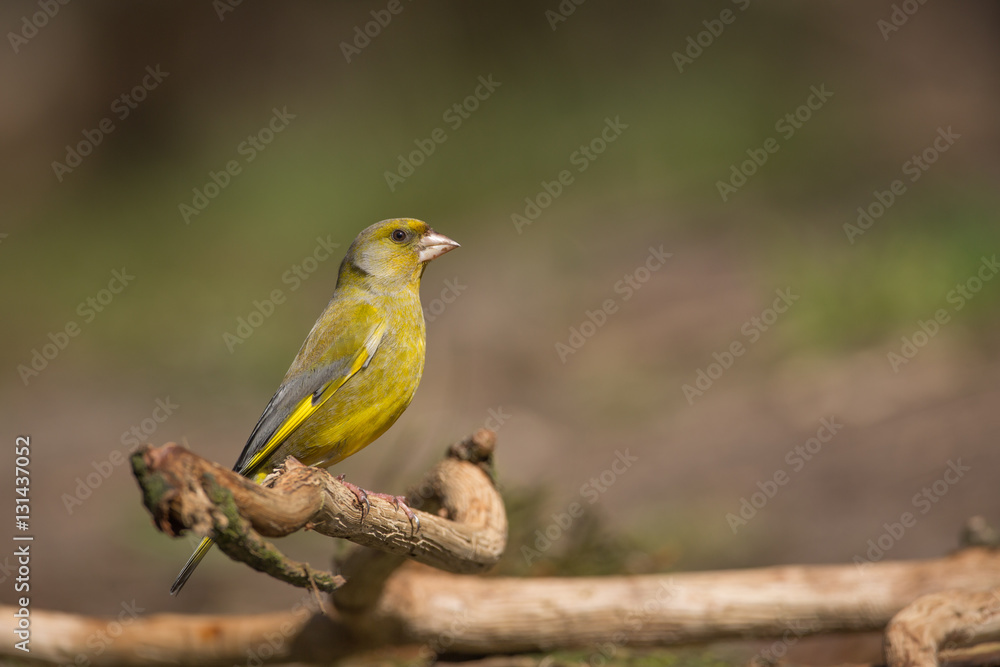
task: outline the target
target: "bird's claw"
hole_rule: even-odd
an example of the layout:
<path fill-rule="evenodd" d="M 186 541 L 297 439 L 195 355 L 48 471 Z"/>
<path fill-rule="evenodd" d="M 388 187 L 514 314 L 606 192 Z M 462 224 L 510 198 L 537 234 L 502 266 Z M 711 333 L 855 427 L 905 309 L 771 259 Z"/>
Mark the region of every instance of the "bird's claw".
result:
<path fill-rule="evenodd" d="M 367 491 L 345 480 L 345 475 L 341 474 L 335 478 L 354 493 L 361 511 L 361 520 L 363 520 L 371 510 L 371 505 L 369 500 L 369 496 L 374 496 L 390 502 L 399 510 L 403 511 L 416 532 L 420 530 L 420 520 L 408 505 L 404 496 L 399 495 L 395 496 L 383 493 Z"/>
<path fill-rule="evenodd" d="M 362 522 L 372 508 L 368 497 L 369 495 L 367 491 L 345 480 L 345 475 L 341 474 L 335 478 L 351 491 L 356 497 L 361 513 L 361 520 Z"/>
<path fill-rule="evenodd" d="M 402 510 L 406 515 L 412 526 L 414 526 L 414 532 L 420 531 L 420 520 L 411 509 L 408 505 L 404 496 L 399 495 L 393 496 L 386 494 L 374 494 L 377 496 L 392 502 L 396 508 Z"/>

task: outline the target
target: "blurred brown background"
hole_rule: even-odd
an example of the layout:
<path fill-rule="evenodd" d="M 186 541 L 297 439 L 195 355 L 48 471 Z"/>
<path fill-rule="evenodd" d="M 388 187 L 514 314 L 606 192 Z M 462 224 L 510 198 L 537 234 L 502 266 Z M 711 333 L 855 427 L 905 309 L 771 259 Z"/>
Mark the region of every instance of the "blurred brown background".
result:
<path fill-rule="evenodd" d="M 786 563 L 851 562 L 906 511 L 917 517 L 884 558 L 934 557 L 955 548 L 962 521 L 977 513 L 997 522 L 999 279 L 975 285 L 1000 247 L 998 220 L 1000 13 L 995 3 L 731 2 L 675 4 L 586 2 L 557 22 L 558 3 L 410 3 L 340 3 L 242 3 L 220 14 L 221 3 L 69 3 L 42 21 L 40 3 L 19 1 L 0 8 L 7 44 L 1 49 L 0 284 L 4 315 L 0 403 L 8 469 L 16 434 L 32 435 L 33 606 L 111 616 L 126 602 L 154 611 L 247 612 L 287 607 L 302 594 L 213 554 L 177 600 L 166 590 L 193 545 L 155 532 L 122 459 L 136 441 L 179 442 L 230 465 L 332 289 L 342 254 L 359 229 L 386 217 L 419 217 L 463 244 L 424 275 L 429 354 L 422 386 L 409 410 L 382 439 L 336 469 L 365 487 L 401 493 L 456 439 L 500 416 L 498 468 L 515 522 L 504 572 L 566 574 L 720 568 Z M 586 515 L 530 564 L 521 552 L 573 502 L 583 502 Z M 688 400 L 682 386 L 690 385 L 736 342 L 744 349 L 701 396 Z M 223 339 L 276 289 L 285 299 L 238 345 Z M 334 545 L 311 534 L 284 541 L 290 553 L 327 567 Z M 446 138 L 401 182 L 386 180 L 438 127 Z M 889 193 L 897 178 L 903 188 L 861 236 L 843 228 Z M 227 182 L 197 215 L 180 211 L 213 181 Z M 824 418 L 843 425 L 830 441 L 807 452 Z M 797 297 L 783 314 L 768 313 L 778 289 Z M 117 294 L 101 292 L 122 269 L 134 278 Z M 744 498 L 761 506 L 744 524 L 732 524 Z M 553 200 L 543 194 L 565 169 L 573 179 Z M 37 375 L 23 373 L 47 344 L 51 359 Z M 953 483 L 934 484 L 958 461 L 969 469 Z M 646 274 L 650 247 L 673 255 Z M 544 204 L 532 224 L 515 223 L 530 206 Z M 625 452 L 634 465 L 600 477 Z M 923 345 L 902 365 L 903 338 Z M 7 569 L 0 600 L 14 596 Z M 340 246 L 326 259 L 317 239 Z M 718 181 L 742 184 L 722 198 Z M 219 177 L 233 160 L 240 173 Z M 72 321 L 79 334 L 59 336 Z M 943 309 L 947 322 L 927 325 Z"/>

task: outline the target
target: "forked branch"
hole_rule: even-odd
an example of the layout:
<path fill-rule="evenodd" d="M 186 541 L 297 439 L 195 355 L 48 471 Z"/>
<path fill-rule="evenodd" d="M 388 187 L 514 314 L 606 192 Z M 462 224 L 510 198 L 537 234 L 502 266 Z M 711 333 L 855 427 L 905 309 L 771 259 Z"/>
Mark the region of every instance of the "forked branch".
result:
<path fill-rule="evenodd" d="M 479 573 L 497 563 L 506 545 L 507 523 L 503 503 L 487 471 L 495 443 L 493 432 L 481 430 L 468 439 L 450 447 L 448 456 L 433 468 L 409 500 L 419 521 L 419 530 L 394 503 L 375 496 L 369 497 L 370 509 L 363 510 L 354 492 L 325 470 L 305 466 L 290 458 L 268 489 L 174 444 L 141 447 L 132 457 L 133 470 L 143 493 L 143 500 L 158 529 L 173 537 L 187 530 L 212 538 L 227 555 L 294 585 L 331 591 L 344 584 L 344 578 L 285 558 L 265 537 L 281 537 L 303 529 L 348 540 L 398 557 L 385 576 L 405 557 L 452 573 Z"/>

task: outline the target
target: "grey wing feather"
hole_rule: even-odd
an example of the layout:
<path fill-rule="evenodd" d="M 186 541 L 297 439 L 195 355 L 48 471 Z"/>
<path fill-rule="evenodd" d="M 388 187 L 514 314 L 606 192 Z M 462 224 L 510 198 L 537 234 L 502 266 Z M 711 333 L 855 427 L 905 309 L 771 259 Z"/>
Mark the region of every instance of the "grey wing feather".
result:
<path fill-rule="evenodd" d="M 292 378 L 280 386 L 263 411 L 233 469 L 241 475 L 249 476 L 257 471 L 244 470 L 244 466 L 265 446 L 290 413 L 302 399 L 310 394 L 318 397 L 330 380 L 341 377 L 349 371 L 351 359 L 344 360 L 309 373 Z"/>

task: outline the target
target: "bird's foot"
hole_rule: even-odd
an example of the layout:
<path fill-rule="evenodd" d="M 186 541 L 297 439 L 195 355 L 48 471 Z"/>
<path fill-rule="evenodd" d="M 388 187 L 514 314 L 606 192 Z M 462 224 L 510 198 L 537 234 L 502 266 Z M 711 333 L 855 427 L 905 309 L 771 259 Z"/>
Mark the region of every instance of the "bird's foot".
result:
<path fill-rule="evenodd" d="M 420 527 L 420 523 L 419 519 L 408 505 L 404 496 L 399 495 L 395 496 L 389 494 L 374 492 L 369 492 L 370 495 L 381 498 L 390 502 L 398 509 L 403 511 L 414 528 L 414 532 L 419 531 Z"/>
<path fill-rule="evenodd" d="M 345 480 L 345 475 L 341 474 L 335 478 L 351 491 L 356 497 L 361 513 L 362 523 L 366 515 L 370 512 L 371 506 L 368 499 L 369 493 L 365 490 Z"/>
<path fill-rule="evenodd" d="M 368 491 L 358 486 L 346 481 L 345 475 L 341 474 L 335 478 L 349 489 L 355 495 L 362 514 L 361 520 L 363 521 L 372 508 L 368 497 L 373 496 L 391 502 L 396 508 L 403 511 L 414 528 L 414 532 L 419 531 L 420 527 L 420 520 L 408 505 L 404 496 L 395 496 L 384 493 Z"/>

